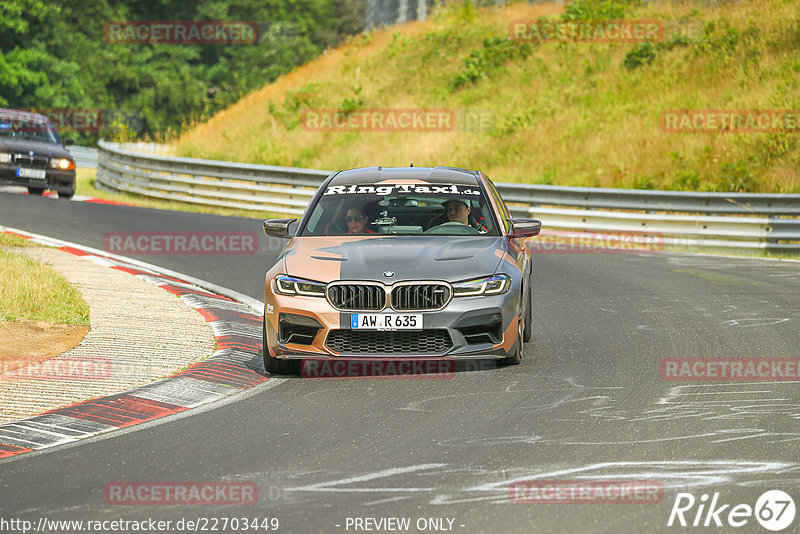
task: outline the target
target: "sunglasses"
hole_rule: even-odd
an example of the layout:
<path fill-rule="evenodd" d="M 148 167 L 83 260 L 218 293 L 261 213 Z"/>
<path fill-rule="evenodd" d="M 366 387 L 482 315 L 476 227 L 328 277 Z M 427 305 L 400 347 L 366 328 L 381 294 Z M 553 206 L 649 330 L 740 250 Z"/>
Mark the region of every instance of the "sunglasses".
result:
<path fill-rule="evenodd" d="M 345 220 L 347 222 L 345 223 L 356 222 L 361 222 L 364 216 L 360 215 L 355 215 L 357 216 L 347 216 Z"/>

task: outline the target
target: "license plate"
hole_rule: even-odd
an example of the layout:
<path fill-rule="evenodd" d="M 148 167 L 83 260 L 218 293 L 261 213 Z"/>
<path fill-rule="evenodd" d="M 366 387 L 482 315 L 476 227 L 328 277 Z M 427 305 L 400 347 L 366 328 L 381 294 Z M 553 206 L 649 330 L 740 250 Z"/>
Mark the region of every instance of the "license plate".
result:
<path fill-rule="evenodd" d="M 363 330 L 421 330 L 423 326 L 423 318 L 422 314 L 351 314 L 351 328 Z"/>
<path fill-rule="evenodd" d="M 46 171 L 38 169 L 17 168 L 16 176 L 21 178 L 46 179 Z"/>

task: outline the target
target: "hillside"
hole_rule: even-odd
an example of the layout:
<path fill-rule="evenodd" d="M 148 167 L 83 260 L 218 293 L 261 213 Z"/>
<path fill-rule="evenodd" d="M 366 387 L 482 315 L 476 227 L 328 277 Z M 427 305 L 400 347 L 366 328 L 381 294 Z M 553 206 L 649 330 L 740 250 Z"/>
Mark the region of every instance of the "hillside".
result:
<path fill-rule="evenodd" d="M 800 110 L 800 4 L 793 0 L 746 1 L 715 8 L 703 4 L 653 3 L 646 7 L 630 7 L 631 2 L 612 1 L 587 3 L 573 2 L 566 11 L 555 4 L 518 4 L 477 10 L 468 3 L 446 9 L 426 21 L 361 35 L 256 91 L 182 136 L 177 143 L 180 155 L 324 169 L 338 169 L 369 165 L 449 165 L 482 169 L 497 181 L 638 188 L 731 191 L 800 192 L 800 156 L 797 149 L 797 123 L 774 133 L 672 131 L 662 123 L 664 112 L 677 110 Z M 509 30 L 513 21 L 556 21 L 602 18 L 655 19 L 664 29 L 663 38 L 654 43 L 511 40 Z M 338 119 L 372 117 L 389 109 L 422 109 L 442 110 L 455 120 L 455 128 L 445 131 L 320 131 L 307 119 L 339 111 Z M 481 117 L 484 122 L 466 124 L 465 117 Z"/>

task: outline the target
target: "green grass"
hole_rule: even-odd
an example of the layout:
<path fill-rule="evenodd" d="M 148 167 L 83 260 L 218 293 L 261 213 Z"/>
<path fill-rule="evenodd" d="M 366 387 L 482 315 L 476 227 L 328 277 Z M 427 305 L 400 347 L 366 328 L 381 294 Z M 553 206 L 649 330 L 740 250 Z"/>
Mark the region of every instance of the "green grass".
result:
<path fill-rule="evenodd" d="M 3 232 L 0 232 L 0 247 L 31 247 L 36 245 L 28 239 L 23 238 L 19 236 Z"/>
<path fill-rule="evenodd" d="M 0 251 L 0 324 L 7 321 L 11 322 L 26 320 L 75 325 L 89 325 L 89 308 L 78 290 L 72 286 L 52 268 L 17 254 Z M 14 240 L 20 238 L 8 237 L 0 233 L 0 244 L 15 246 Z"/>
<path fill-rule="evenodd" d="M 800 192 L 800 153 L 797 133 L 667 133 L 658 122 L 663 111 L 686 109 L 800 109 L 800 4 L 794 0 L 744 0 L 719 6 L 660 2 L 636 7 L 637 2 L 624 0 L 593 2 L 575 0 L 565 9 L 554 4 L 511 4 L 505 7 L 476 10 L 468 3 L 454 4 L 427 21 L 364 34 L 257 91 L 186 134 L 176 143 L 179 155 L 311 168 L 338 169 L 369 165 L 453 165 L 484 170 L 496 181 L 586 186 L 707 191 Z M 303 127 L 304 111 L 322 108 L 338 110 L 344 115 L 375 108 L 432 108 L 483 110 L 494 119 L 484 129 L 441 132 L 316 132 Z M 619 17 L 663 20 L 668 33 L 656 44 L 510 41 L 509 24 L 515 20 Z"/>

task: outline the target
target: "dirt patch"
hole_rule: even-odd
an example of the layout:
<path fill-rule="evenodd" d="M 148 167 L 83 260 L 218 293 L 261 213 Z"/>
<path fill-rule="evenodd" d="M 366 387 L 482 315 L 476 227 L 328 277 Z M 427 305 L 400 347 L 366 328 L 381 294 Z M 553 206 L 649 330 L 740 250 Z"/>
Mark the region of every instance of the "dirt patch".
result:
<path fill-rule="evenodd" d="M 77 346 L 83 339 L 89 330 L 87 326 L 56 324 L 40 321 L 22 321 L 18 322 L 7 322 L 0 325 L 0 372 L 9 371 L 45 361 Z"/>

